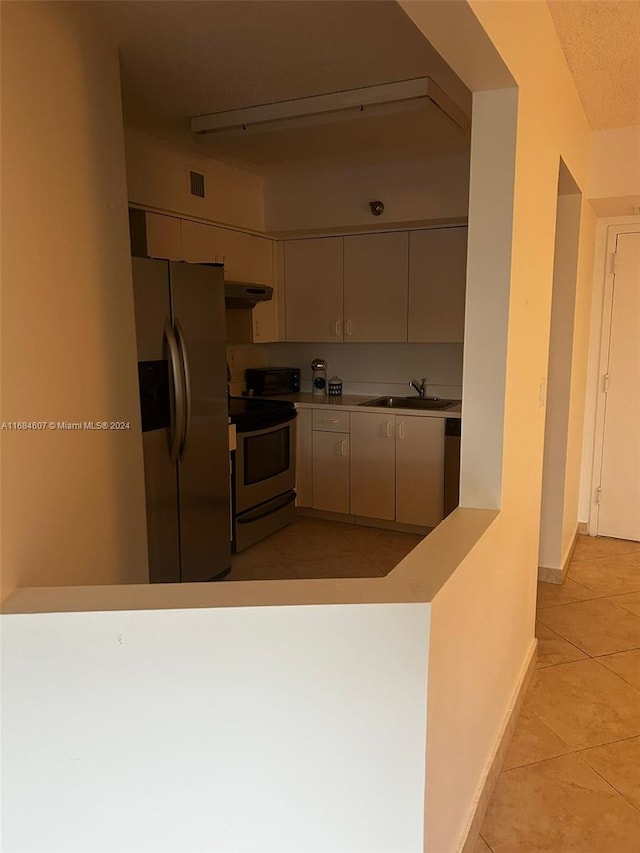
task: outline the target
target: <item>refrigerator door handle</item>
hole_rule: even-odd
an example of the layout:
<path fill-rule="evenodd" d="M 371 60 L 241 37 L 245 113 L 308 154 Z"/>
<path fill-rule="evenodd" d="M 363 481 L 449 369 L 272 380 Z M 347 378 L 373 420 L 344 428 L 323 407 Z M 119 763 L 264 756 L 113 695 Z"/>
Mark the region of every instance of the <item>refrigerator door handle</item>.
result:
<path fill-rule="evenodd" d="M 173 383 L 175 416 L 170 431 L 169 449 L 171 462 L 175 464 L 177 460 L 184 431 L 185 419 L 185 401 L 183 372 L 178 344 L 174 330 L 169 320 L 165 322 L 164 334 L 169 353 Z"/>
<path fill-rule="evenodd" d="M 174 323 L 178 346 L 182 362 L 184 381 L 184 421 L 182 438 L 179 453 L 180 459 L 184 458 L 187 448 L 191 431 L 192 407 L 191 379 L 188 355 L 183 331 L 177 318 Z"/>

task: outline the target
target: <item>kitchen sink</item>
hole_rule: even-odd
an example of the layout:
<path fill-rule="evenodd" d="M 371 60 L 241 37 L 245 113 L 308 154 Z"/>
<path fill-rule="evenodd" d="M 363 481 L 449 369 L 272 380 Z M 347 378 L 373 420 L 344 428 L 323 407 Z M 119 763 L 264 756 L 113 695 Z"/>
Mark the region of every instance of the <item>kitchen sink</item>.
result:
<path fill-rule="evenodd" d="M 386 396 L 358 403 L 359 406 L 409 409 L 432 410 L 442 410 L 450 408 L 460 404 L 461 400 L 456 400 L 433 397 L 404 397 Z"/>

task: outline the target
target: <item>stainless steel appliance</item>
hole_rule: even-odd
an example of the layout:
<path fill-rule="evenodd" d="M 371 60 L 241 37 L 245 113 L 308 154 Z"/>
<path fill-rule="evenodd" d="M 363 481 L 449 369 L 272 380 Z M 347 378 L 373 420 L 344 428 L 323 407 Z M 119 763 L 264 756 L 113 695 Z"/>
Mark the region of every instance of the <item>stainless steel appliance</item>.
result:
<path fill-rule="evenodd" d="M 232 397 L 229 402 L 231 420 L 236 426 L 237 445 L 233 467 L 233 550 L 239 552 L 293 521 L 295 497 L 295 408 L 291 402 Z"/>
<path fill-rule="evenodd" d="M 272 395 L 296 393 L 300 392 L 300 372 L 299 368 L 277 367 L 246 369 L 245 374 L 245 380 L 248 391 L 256 396 Z"/>
<path fill-rule="evenodd" d="M 196 265 L 135 257 L 132 259 L 142 422 L 150 576 L 150 582 L 207 581 L 226 574 L 230 566 L 230 483 L 225 343 L 225 302 L 223 267 Z"/>
<path fill-rule="evenodd" d="M 460 462 L 461 419 L 447 418 L 445 425 L 445 447 L 444 470 L 444 513 L 445 517 L 453 511 L 459 504 Z"/>

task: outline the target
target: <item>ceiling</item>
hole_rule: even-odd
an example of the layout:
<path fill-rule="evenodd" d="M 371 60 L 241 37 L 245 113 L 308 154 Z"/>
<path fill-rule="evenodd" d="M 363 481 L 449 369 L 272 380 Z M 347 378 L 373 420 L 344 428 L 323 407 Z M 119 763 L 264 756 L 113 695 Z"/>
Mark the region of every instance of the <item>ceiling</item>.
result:
<path fill-rule="evenodd" d="M 469 138 L 435 108 L 426 107 L 424 113 L 397 117 L 374 118 L 232 140 L 197 143 L 189 137 L 190 116 L 429 75 L 470 116 L 471 94 L 426 40 L 394 0 L 177 0 L 95 0 L 92 7 L 112 32 L 120 48 L 125 123 L 198 146 L 212 156 L 234 162 L 263 165 L 319 157 L 326 159 L 362 156 L 366 158 L 421 157 L 468 151 Z"/>
<path fill-rule="evenodd" d="M 584 107 L 588 119 L 593 129 L 598 130 L 640 125 L 640 2 L 636 0 L 547 0 L 559 39 Z"/>

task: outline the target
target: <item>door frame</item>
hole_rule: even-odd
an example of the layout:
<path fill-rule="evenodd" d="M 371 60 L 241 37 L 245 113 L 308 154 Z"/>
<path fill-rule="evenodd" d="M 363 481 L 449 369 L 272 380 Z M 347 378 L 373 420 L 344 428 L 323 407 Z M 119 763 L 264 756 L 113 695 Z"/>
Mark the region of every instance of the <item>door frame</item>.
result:
<path fill-rule="evenodd" d="M 595 310 L 598 311 L 599 336 L 597 341 L 598 347 L 596 363 L 597 367 L 596 377 L 592 376 L 593 387 L 595 391 L 595 421 L 590 489 L 588 535 L 598 536 L 599 510 L 598 490 L 601 483 L 606 413 L 606 395 L 604 391 L 604 377 L 607 373 L 613 304 L 614 282 L 613 259 L 619 234 L 640 232 L 640 217 L 633 217 L 630 221 L 607 225 L 604 257 L 601 261 L 603 287 L 600 302 L 597 298 L 598 294 L 594 291 L 594 314 L 592 320 L 596 320 Z M 596 327 L 594 321 L 591 329 Z"/>

